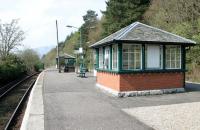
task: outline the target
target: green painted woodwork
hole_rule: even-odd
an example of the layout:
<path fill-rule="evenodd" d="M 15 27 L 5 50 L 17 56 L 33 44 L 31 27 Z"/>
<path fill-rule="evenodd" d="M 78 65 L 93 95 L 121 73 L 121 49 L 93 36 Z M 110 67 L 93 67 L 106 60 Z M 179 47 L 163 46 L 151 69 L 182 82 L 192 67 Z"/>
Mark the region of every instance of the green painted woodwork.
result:
<path fill-rule="evenodd" d="M 118 71 L 121 71 L 122 69 L 122 43 L 118 43 Z"/>
<path fill-rule="evenodd" d="M 166 47 L 167 46 L 163 45 L 163 63 L 162 61 L 163 65 L 163 70 L 167 69 L 166 68 L 165 66 L 166 64 Z"/>
<path fill-rule="evenodd" d="M 185 63 L 186 55 L 185 46 L 181 46 L 181 69 L 185 69 Z"/>
<path fill-rule="evenodd" d="M 108 46 L 110 47 L 110 68 L 108 69 L 112 70 L 112 45 Z"/>
<path fill-rule="evenodd" d="M 142 44 L 142 70 L 145 70 L 145 44 Z"/>
<path fill-rule="evenodd" d="M 145 44 L 142 44 L 142 69 L 140 70 L 123 70 L 122 67 L 122 43 L 117 43 L 118 45 L 118 70 L 113 70 L 112 67 L 112 45 L 109 45 L 110 49 L 110 68 L 105 70 L 106 69 L 99 69 L 99 49 L 96 49 L 97 57 L 96 56 L 97 63 L 96 67 L 98 71 L 104 72 L 117 73 L 148 73 L 157 73 L 174 72 L 185 72 L 187 71 L 185 65 L 185 60 L 186 54 L 185 47 L 183 44 L 181 47 L 181 69 L 166 69 L 166 51 L 166 47 L 167 46 L 163 45 L 163 63 L 162 61 L 163 68 L 161 69 L 156 69 L 150 70 L 145 68 L 145 57 L 146 59 L 145 52 Z M 105 54 L 105 47 L 103 47 L 103 58 Z"/>
<path fill-rule="evenodd" d="M 181 48 L 181 69 L 185 69 L 186 67 L 185 61 L 186 59 L 186 55 L 185 46 L 182 45 Z M 184 75 L 183 78 L 183 87 L 185 87 L 185 73 L 182 75 Z"/>
<path fill-rule="evenodd" d="M 122 71 L 112 70 L 98 69 L 96 70 L 99 72 L 107 72 L 119 74 L 128 74 L 143 73 L 168 73 L 173 72 L 171 73 L 176 72 L 187 72 L 187 70 L 179 69 L 168 69 L 162 70 L 164 69 L 156 70 L 120 70 Z"/>
<path fill-rule="evenodd" d="M 99 68 L 99 48 L 96 48 L 96 68 Z"/>
<path fill-rule="evenodd" d="M 104 69 L 105 57 L 105 45 L 103 48 L 103 67 Z"/>

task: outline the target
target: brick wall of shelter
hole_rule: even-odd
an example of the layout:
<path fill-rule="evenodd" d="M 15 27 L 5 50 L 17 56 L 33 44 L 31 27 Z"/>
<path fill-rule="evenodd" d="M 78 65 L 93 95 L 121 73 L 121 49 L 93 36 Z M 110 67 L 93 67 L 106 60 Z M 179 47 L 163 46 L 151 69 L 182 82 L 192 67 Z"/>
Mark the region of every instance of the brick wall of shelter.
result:
<path fill-rule="evenodd" d="M 135 91 L 144 90 L 161 89 L 178 88 L 184 87 L 183 86 L 184 74 L 182 73 L 144 73 L 140 74 L 121 74 L 120 77 L 120 91 Z"/>
<path fill-rule="evenodd" d="M 160 89 L 179 88 L 183 87 L 184 73 L 180 72 L 162 73 L 146 73 L 128 74 L 115 74 L 107 72 L 98 72 L 97 75 L 97 83 L 101 84 L 102 85 L 118 91 L 136 91 L 145 90 Z"/>
<path fill-rule="evenodd" d="M 106 87 L 113 89 L 117 91 L 120 91 L 119 87 L 120 83 L 120 75 L 118 74 L 106 72 L 97 72 L 97 83 Z"/>

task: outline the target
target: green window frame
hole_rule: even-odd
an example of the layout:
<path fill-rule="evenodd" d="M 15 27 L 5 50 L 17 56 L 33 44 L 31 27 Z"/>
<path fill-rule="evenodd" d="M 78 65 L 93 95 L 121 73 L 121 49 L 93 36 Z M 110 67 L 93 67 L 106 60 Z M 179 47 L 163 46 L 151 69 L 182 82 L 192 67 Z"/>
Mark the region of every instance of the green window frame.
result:
<path fill-rule="evenodd" d="M 148 45 L 145 45 L 145 67 L 147 70 L 156 69 L 154 70 L 159 69 L 163 69 L 163 45 L 157 45 L 152 44 Z M 159 49 L 159 55 L 157 56 L 159 56 L 157 60 L 159 60 L 159 66 L 154 67 L 156 66 L 150 67 L 149 68 L 148 64 L 151 64 L 147 62 L 150 61 L 151 61 L 151 62 L 155 60 L 153 56 L 151 56 L 147 55 L 151 52 L 148 52 L 148 49 L 147 48 L 151 46 L 152 47 L 157 47 L 160 48 L 156 50 L 158 51 Z M 151 53 L 153 54 L 154 52 L 153 50 Z M 153 48 L 155 49 L 157 48 Z"/>
<path fill-rule="evenodd" d="M 134 44 L 123 44 L 122 49 L 122 69 L 125 70 L 141 70 L 142 68 L 142 45 Z"/>
<path fill-rule="evenodd" d="M 166 55 L 165 60 L 166 60 L 165 64 L 166 63 L 165 65 L 166 69 L 181 69 L 181 46 L 179 45 L 166 45 L 165 50 Z"/>
<path fill-rule="evenodd" d="M 105 46 L 105 50 L 104 61 L 104 68 L 106 69 L 110 69 L 110 47 L 108 45 L 106 48 Z"/>
<path fill-rule="evenodd" d="M 112 45 L 112 70 L 117 70 L 118 68 L 118 45 L 116 44 L 114 45 Z"/>
<path fill-rule="evenodd" d="M 104 59 L 103 54 L 103 48 L 101 48 L 103 47 L 99 48 L 99 68 L 102 69 L 103 69 L 103 57 Z"/>

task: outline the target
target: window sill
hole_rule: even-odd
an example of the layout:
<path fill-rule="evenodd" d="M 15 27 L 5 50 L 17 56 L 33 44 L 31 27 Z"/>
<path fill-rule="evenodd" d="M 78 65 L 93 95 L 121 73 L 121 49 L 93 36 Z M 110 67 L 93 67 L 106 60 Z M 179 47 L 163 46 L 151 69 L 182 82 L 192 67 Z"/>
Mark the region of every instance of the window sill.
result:
<path fill-rule="evenodd" d="M 188 70 L 178 69 L 158 69 L 154 70 L 156 69 L 152 70 L 120 70 L 122 71 L 115 70 L 111 70 L 99 69 L 95 69 L 99 72 L 106 72 L 120 74 L 124 74 L 139 73 L 163 73 L 178 72 L 185 72 Z"/>

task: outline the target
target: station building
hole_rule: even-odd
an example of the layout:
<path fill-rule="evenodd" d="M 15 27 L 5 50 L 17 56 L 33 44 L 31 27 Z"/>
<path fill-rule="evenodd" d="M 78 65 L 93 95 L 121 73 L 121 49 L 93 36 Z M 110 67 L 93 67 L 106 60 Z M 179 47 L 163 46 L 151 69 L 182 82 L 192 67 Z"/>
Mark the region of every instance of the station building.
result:
<path fill-rule="evenodd" d="M 75 72 L 75 66 L 76 58 L 73 56 L 66 53 L 59 55 L 60 67 L 64 69 L 64 72 Z M 56 57 L 56 68 L 58 68 L 58 57 Z"/>
<path fill-rule="evenodd" d="M 157 94 L 179 92 L 184 92 L 186 65 L 185 67 L 186 49 L 190 46 L 196 45 L 196 42 L 168 32 L 145 24 L 139 22 L 135 22 L 128 26 L 91 45 L 91 47 L 95 50 L 96 54 L 96 64 L 97 76 L 96 85 L 100 88 L 115 95 L 120 96 L 133 96 L 140 95 Z"/>

